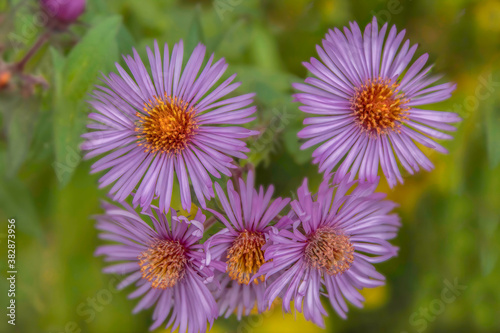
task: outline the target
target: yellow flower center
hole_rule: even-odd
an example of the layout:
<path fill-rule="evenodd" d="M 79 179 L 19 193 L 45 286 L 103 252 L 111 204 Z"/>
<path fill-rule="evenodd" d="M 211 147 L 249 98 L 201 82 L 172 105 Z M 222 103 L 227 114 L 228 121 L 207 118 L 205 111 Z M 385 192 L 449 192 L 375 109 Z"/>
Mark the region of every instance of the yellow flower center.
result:
<path fill-rule="evenodd" d="M 361 87 L 357 88 L 354 96 L 351 100 L 351 108 L 356 118 L 356 122 L 367 132 L 380 134 L 386 133 L 390 130 L 398 130 L 401 121 L 407 118 L 409 107 L 404 106 L 408 101 L 398 90 L 399 84 L 393 83 L 388 79 L 384 79 L 380 78 L 367 80 Z"/>
<path fill-rule="evenodd" d="M 180 99 L 165 96 L 164 100 L 155 97 L 155 100 L 145 104 L 144 113 L 137 112 L 138 121 L 135 130 L 137 133 L 138 145 L 145 147 L 145 152 L 158 153 L 178 154 L 187 147 L 198 127 L 195 117 L 195 109 L 187 103 Z"/>
<path fill-rule="evenodd" d="M 309 239 L 305 252 L 307 261 L 311 267 L 324 270 L 329 275 L 334 275 L 342 273 L 348 269 L 349 269 L 354 259 L 354 248 L 350 241 L 349 237 L 328 227 L 324 227 L 317 230 Z"/>
<path fill-rule="evenodd" d="M 158 240 L 149 245 L 151 246 L 138 257 L 143 278 L 151 282 L 153 288 L 161 289 L 165 289 L 173 286 L 184 277 L 187 261 L 184 247 L 177 241 L 164 240 Z"/>
<path fill-rule="evenodd" d="M 239 234 L 228 251 L 227 258 L 227 272 L 231 278 L 241 284 L 248 284 L 252 275 L 254 275 L 265 262 L 262 247 L 265 243 L 265 238 L 262 233 L 245 230 Z M 265 277 L 261 276 L 259 280 L 263 281 Z M 258 284 L 258 279 L 254 279 L 254 283 Z"/>

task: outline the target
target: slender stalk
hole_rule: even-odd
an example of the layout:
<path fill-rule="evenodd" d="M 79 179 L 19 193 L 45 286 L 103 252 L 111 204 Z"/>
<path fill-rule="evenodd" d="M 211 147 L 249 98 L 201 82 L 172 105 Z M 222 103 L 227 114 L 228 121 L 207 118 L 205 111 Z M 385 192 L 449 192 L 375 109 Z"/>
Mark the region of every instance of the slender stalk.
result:
<path fill-rule="evenodd" d="M 284 216 L 279 214 L 275 216 L 272 220 L 273 221 L 277 223 L 278 222 L 283 218 L 283 217 Z"/>
<path fill-rule="evenodd" d="M 26 54 L 19 62 L 14 65 L 14 70 L 21 72 L 23 71 L 26 64 L 39 49 L 42 45 L 43 46 L 50 36 L 50 33 L 51 32 L 47 31 L 42 34 L 31 48 Z"/>
<path fill-rule="evenodd" d="M 233 169 L 231 170 L 232 176 L 231 176 L 235 189 L 239 191 L 240 190 L 239 185 L 239 179 L 242 178 L 244 173 L 249 173 L 247 172 L 251 171 L 255 174 L 255 168 L 253 164 L 249 163 L 248 163 L 243 167 L 238 167 L 237 169 Z"/>
<path fill-rule="evenodd" d="M 216 223 L 217 220 L 216 219 L 214 216 L 212 216 L 206 220 L 204 224 L 205 230 L 207 230 Z"/>

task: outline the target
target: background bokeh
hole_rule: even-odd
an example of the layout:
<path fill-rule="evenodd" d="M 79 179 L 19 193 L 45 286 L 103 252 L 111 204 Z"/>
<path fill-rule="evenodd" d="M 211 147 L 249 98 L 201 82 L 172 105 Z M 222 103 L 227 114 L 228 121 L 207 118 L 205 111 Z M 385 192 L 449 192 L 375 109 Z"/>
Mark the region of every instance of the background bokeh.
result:
<path fill-rule="evenodd" d="M 263 130 L 262 136 L 250 140 L 250 161 L 257 166 L 257 181 L 262 184 L 274 184 L 279 195 L 290 196 L 306 176 L 316 186 L 320 179 L 310 157 L 312 150 L 300 151 L 296 135 L 304 118 L 291 99 L 291 83 L 303 79 L 308 73 L 300 63 L 316 55 L 315 48 L 329 28 L 341 27 L 354 20 L 364 27 L 374 15 L 406 31 L 412 43 L 419 43 L 418 55 L 428 51 L 434 70 L 459 85 L 451 100 L 432 107 L 459 113 L 465 119 L 458 127 L 454 140 L 443 144 L 451 151 L 448 156 L 426 151 L 435 165 L 435 171 L 405 177 L 405 183 L 390 190 L 384 180 L 378 188 L 398 203 L 403 225 L 395 242 L 400 248 L 399 257 L 378 265 L 378 270 L 387 276 L 387 286 L 363 291 L 367 303 L 364 309 L 351 308 L 348 319 L 343 321 L 330 309 L 325 332 L 500 332 L 500 2 L 492 0 L 299 0 L 295 1 L 247 0 L 184 1 L 88 0 L 88 7 L 79 24 L 72 26 L 69 32 L 55 35 L 28 64 L 24 72 L 45 78 L 49 88 L 36 87 L 32 94 L 19 86 L 19 78 L 13 77 L 8 88 L 0 91 L 0 239 L 1 257 L 0 286 L 0 332 L 100 332 L 146 332 L 151 322 L 151 311 L 131 314 L 136 301 L 127 299 L 128 289 L 117 293 L 114 287 L 119 278 L 102 274 L 103 261 L 92 254 L 99 243 L 91 216 L 101 212 L 99 201 L 107 193 L 97 188 L 98 175 L 89 175 L 90 161 L 82 161 L 78 146 L 85 128 L 88 107 L 84 101 L 99 73 L 113 71 L 113 63 L 135 46 L 142 56 L 153 41 L 172 44 L 182 38 L 190 50 L 201 40 L 218 57 L 225 57 L 230 65 L 228 72 L 237 72 L 242 85 L 238 92 L 257 92 L 258 118 L 251 126 Z M 0 42 L 3 62 L 17 62 L 44 29 L 37 20 L 37 2 L 0 0 Z M 233 317 L 216 321 L 212 332 L 323 332 L 298 314 L 283 315 L 278 307 L 265 314 L 251 316 L 238 323 Z M 7 325 L 5 315 L 7 283 L 5 277 L 7 219 L 15 217 L 17 222 L 17 326 Z M 451 301 L 444 288 L 457 283 L 459 288 Z"/>

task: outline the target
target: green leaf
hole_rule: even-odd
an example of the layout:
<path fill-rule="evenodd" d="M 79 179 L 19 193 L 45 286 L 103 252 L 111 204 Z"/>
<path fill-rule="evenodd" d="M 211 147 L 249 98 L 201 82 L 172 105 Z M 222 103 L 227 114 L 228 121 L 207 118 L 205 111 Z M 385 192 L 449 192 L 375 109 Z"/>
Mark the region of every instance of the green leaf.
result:
<path fill-rule="evenodd" d="M 298 80 L 294 75 L 281 71 L 267 70 L 254 66 L 238 65 L 240 66 L 231 66 L 232 71 L 236 72 L 238 81 L 242 82 L 241 91 L 252 91 L 257 94 L 256 99 L 267 105 L 282 105 L 288 101 L 290 94 L 292 81 L 293 82 Z"/>
<path fill-rule="evenodd" d="M 253 37 L 251 50 L 254 61 L 257 66 L 262 69 L 265 70 L 277 71 L 281 69 L 281 64 L 282 64 L 276 42 L 270 32 L 262 27 L 258 25 L 256 25 L 253 32 Z"/>
<path fill-rule="evenodd" d="M 500 163 L 500 99 L 497 95 L 488 101 L 484 106 L 484 118 L 486 131 L 487 149 L 489 164 L 491 168 L 497 167 Z"/>
<path fill-rule="evenodd" d="M 257 128 L 261 133 L 257 136 L 252 138 L 248 145 L 249 149 L 251 150 L 248 156 L 251 163 L 257 166 L 260 162 L 264 162 L 266 166 L 269 162 L 270 154 L 281 150 L 280 143 L 281 145 L 282 140 L 280 140 L 283 134 L 294 119 L 286 104 L 281 106 L 265 108 L 264 113 L 267 119 L 263 125 Z"/>
<path fill-rule="evenodd" d="M 33 137 L 33 130 L 37 122 L 39 111 L 39 107 L 40 99 L 34 96 L 24 97 L 13 94 L 2 94 L 0 97 L 0 111 L 2 115 L 1 123 L 5 134 L 7 138 L 7 147 L 5 163 L 5 171 L 7 175 L 11 176 L 17 173 L 17 172 L 27 158 L 30 147 Z"/>
<path fill-rule="evenodd" d="M 300 142 L 297 133 L 304 127 L 301 121 L 298 121 L 294 118 L 291 122 L 286 128 L 283 134 L 283 138 L 285 145 L 285 147 L 296 163 L 300 165 L 310 161 L 312 153 L 312 149 L 303 150 L 300 148 L 303 142 Z"/>
<path fill-rule="evenodd" d="M 192 52 L 198 43 L 202 43 L 205 44 L 203 30 L 201 24 L 201 9 L 198 5 L 194 11 L 192 22 L 187 35 L 185 45 L 186 43 L 186 52 L 188 53 Z"/>
<path fill-rule="evenodd" d="M 121 25 L 121 19 L 118 17 L 112 17 L 102 21 L 102 22 L 91 29 L 88 32 L 69 54 L 63 70 L 63 76 L 65 80 L 64 91 L 70 97 L 83 98 L 95 82 L 96 78 L 101 71 L 110 71 L 113 67 L 114 62 L 117 60 L 118 47 L 116 41 L 116 37 Z"/>
<path fill-rule="evenodd" d="M 14 175 L 27 157 L 33 136 L 33 130 L 37 121 L 39 110 L 39 98 L 31 97 L 18 102 L 20 103 L 15 108 L 11 110 L 12 114 L 8 128 L 8 134 L 7 165 L 7 175 Z"/>
<path fill-rule="evenodd" d="M 135 45 L 135 41 L 133 37 L 127 28 L 123 25 L 121 25 L 117 35 L 118 47 L 119 54 L 130 54 L 132 49 Z"/>
<path fill-rule="evenodd" d="M 54 76 L 53 80 L 56 81 L 56 84 L 60 82 L 59 80 L 61 79 L 60 74 L 61 74 L 65 64 L 65 60 L 64 56 L 57 51 L 57 49 L 51 47 L 49 50 L 54 68 Z M 59 86 L 56 87 L 60 87 L 60 84 Z"/>
<path fill-rule="evenodd" d="M 102 21 L 91 29 L 73 49 L 62 66 L 61 58 L 52 52 L 55 72 L 54 126 L 55 161 L 53 165 L 61 187 L 68 183 L 81 158 L 78 146 L 82 141 L 80 137 L 84 131 L 86 119 L 86 107 L 85 96 L 90 91 L 100 72 L 109 72 L 112 68 L 113 63 L 118 59 L 118 52 L 117 35 L 121 25 L 120 17 L 112 17 Z"/>
<path fill-rule="evenodd" d="M 27 186 L 18 179 L 14 177 L 6 177 L 4 176 L 2 180 L 2 186 L 0 186 L 0 216 L 4 219 L 16 218 L 16 227 L 21 232 L 40 238 L 44 235 L 43 234 L 38 217 L 37 211 L 34 202 L 33 196 Z M 0 152 L 0 171 L 2 171 L 8 157 L 5 152 Z"/>

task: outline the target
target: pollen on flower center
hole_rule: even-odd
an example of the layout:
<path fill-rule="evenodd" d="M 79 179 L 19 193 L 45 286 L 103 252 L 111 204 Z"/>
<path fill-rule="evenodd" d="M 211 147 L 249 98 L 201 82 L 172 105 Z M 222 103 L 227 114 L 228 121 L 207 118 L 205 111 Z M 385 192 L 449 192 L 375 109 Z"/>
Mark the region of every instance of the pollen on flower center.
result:
<path fill-rule="evenodd" d="M 379 78 L 375 79 L 369 79 L 360 87 L 356 88 L 356 92 L 351 101 L 351 108 L 356 118 L 356 122 L 366 131 L 372 133 L 387 133 L 388 130 L 397 130 L 402 120 L 407 118 L 407 111 L 410 109 L 404 105 L 409 101 L 398 90 L 399 84 L 393 83 L 388 79 Z"/>
<path fill-rule="evenodd" d="M 177 154 L 186 148 L 198 128 L 195 116 L 195 109 L 187 103 L 180 99 L 165 96 L 164 100 L 156 97 L 155 100 L 145 104 L 144 113 L 137 112 L 138 119 L 135 130 L 137 132 L 138 144 L 145 148 L 145 152 Z"/>
<path fill-rule="evenodd" d="M 185 249 L 179 241 L 165 240 L 158 240 L 153 242 L 146 251 L 142 252 L 138 259 L 143 278 L 151 282 L 153 288 L 161 289 L 165 289 L 173 286 L 184 277 L 187 262 L 187 258 L 185 253 Z"/>
<path fill-rule="evenodd" d="M 354 259 L 354 248 L 350 241 L 349 237 L 329 227 L 324 227 L 317 230 L 309 239 L 305 250 L 307 262 L 314 268 L 323 269 L 327 274 L 332 275 L 340 274 L 349 269 Z"/>
<path fill-rule="evenodd" d="M 228 251 L 227 258 L 227 271 L 230 277 L 241 284 L 248 284 L 252 275 L 254 275 L 259 269 L 261 265 L 265 263 L 262 247 L 265 243 L 265 238 L 262 233 L 245 230 L 239 234 Z M 258 280 L 254 278 L 254 283 L 258 284 Z M 265 277 L 261 277 L 262 282 Z"/>

